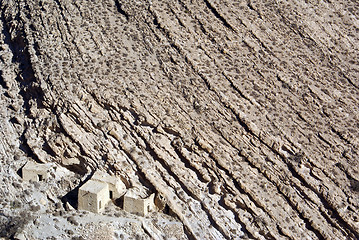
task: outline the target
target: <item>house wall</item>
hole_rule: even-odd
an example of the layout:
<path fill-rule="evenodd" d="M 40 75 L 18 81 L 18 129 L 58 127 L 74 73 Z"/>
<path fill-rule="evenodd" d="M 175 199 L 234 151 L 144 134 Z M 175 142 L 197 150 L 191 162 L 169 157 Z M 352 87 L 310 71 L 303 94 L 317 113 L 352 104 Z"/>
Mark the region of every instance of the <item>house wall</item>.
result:
<path fill-rule="evenodd" d="M 97 201 L 97 194 L 91 193 L 80 189 L 79 191 L 78 200 L 78 209 L 81 210 L 85 210 L 93 212 L 98 212 Z"/>
<path fill-rule="evenodd" d="M 101 190 L 98 194 L 97 203 L 97 207 L 98 211 L 96 212 L 98 212 L 102 211 L 110 200 L 109 195 L 109 190 L 108 185 L 107 187 Z M 101 201 L 101 206 L 99 206 L 99 201 Z"/>
<path fill-rule="evenodd" d="M 29 180 L 35 181 L 39 181 L 39 175 L 41 175 L 43 180 L 47 179 L 48 178 L 48 174 L 47 171 L 41 171 L 32 169 L 28 169 L 24 168 L 22 170 L 22 178 L 27 181 L 31 181 Z"/>
<path fill-rule="evenodd" d="M 143 199 L 138 199 L 124 195 L 124 201 L 123 206 L 124 210 L 130 213 L 137 214 L 143 216 L 147 214 L 148 212 L 146 208 L 145 210 L 145 203 Z"/>
<path fill-rule="evenodd" d="M 154 207 L 154 194 L 152 194 L 152 195 L 145 199 L 138 199 L 128 196 L 125 195 L 124 198 L 124 203 L 123 207 L 125 211 L 143 216 L 147 215 L 149 211 L 152 211 Z"/>

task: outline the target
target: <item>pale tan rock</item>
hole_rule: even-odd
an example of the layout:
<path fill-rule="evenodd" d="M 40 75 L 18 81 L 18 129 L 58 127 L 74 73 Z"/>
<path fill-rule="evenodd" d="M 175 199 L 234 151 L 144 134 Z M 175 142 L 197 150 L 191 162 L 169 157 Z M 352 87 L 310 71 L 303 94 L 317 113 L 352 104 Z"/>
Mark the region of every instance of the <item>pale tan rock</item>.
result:
<path fill-rule="evenodd" d="M 57 162 L 75 173 L 69 184 L 53 171 L 50 176 L 56 180 L 33 186 L 59 185 L 59 190 L 71 191 L 98 169 L 119 176 L 127 187 L 137 187 L 141 193 L 156 192 L 164 196 L 167 206 L 163 209 L 179 218 L 186 233 L 181 235 L 183 239 L 236 239 L 247 238 L 268 239 L 355 239 L 359 232 L 357 208 L 358 152 L 358 60 L 357 3 L 353 1 L 275 1 L 157 1 L 54 1 L 2 1 L 0 28 L 0 134 L 0 171 L 4 184 L 0 191 L 1 199 L 11 204 L 15 198 L 25 205 L 25 199 L 11 192 L 23 193 L 18 188 L 30 188 L 31 183 L 16 184 L 17 171 L 27 157 L 42 162 Z M 162 226 L 160 233 L 150 225 L 137 222 L 123 231 L 133 233 L 147 233 L 159 238 L 171 238 Z M 95 227 L 89 223 L 86 240 L 102 234 L 104 238 L 112 238 L 118 229 Z M 93 196 L 94 202 L 103 193 L 101 188 Z M 18 211 L 2 205 L 5 211 Z M 63 231 L 58 236 L 72 237 Z M 102 176 L 96 178 L 97 183 L 106 178 Z M 45 240 L 53 236 L 37 236 Z M 46 209 L 48 216 L 52 216 L 51 209 Z M 157 214 L 146 215 L 150 219 Z"/>

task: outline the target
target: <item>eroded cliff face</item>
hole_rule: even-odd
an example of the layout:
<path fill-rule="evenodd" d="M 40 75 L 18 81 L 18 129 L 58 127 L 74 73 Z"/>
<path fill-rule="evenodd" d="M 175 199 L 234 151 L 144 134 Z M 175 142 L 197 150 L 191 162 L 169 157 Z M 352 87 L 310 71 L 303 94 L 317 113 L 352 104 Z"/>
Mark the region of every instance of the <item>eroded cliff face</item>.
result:
<path fill-rule="evenodd" d="M 17 196 L 14 192 L 30 187 L 14 173 L 28 158 L 40 162 L 54 162 L 70 170 L 71 181 L 59 187 L 57 194 L 64 194 L 75 187 L 96 169 L 120 176 L 128 187 L 136 186 L 163 196 L 174 216 L 183 224 L 184 232 L 167 236 L 200 239 L 355 239 L 359 234 L 359 175 L 358 171 L 359 121 L 359 17 L 359 5 L 354 1 L 186 1 L 128 1 L 114 0 L 92 1 L 48 1 L 2 0 L 1 4 L 0 67 L 1 149 L 3 182 L 4 209 L 10 208 L 6 201 Z M 143 237 L 165 237 L 167 230 L 162 225 L 161 234 L 150 231 L 151 227 L 140 228 Z M 48 216 L 57 211 L 48 207 Z"/>

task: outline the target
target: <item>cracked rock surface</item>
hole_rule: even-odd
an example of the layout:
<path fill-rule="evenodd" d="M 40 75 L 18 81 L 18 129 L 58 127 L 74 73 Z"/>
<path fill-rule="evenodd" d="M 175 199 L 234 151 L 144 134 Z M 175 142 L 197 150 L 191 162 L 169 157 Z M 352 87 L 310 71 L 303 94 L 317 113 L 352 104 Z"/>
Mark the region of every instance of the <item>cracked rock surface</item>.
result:
<path fill-rule="evenodd" d="M 283 1 L 151 0 L 128 1 L 120 0 L 85 1 L 51 0 L 0 0 L 0 174 L 0 223 L 7 223 L 8 229 L 0 229 L 0 236 L 33 239 L 44 238 L 149 239 L 358 239 L 359 233 L 359 3 L 353 0 L 314 1 L 300 0 Z M 160 194 L 166 201 L 170 215 L 159 212 L 143 218 L 126 213 L 114 206 L 101 215 L 76 211 L 63 198 L 97 169 L 120 176 L 127 187 L 138 187 L 144 191 Z M 28 160 L 61 165 L 61 173 L 52 173 L 56 180 L 39 183 L 23 182 L 17 172 Z M 19 219 L 25 217 L 30 221 L 22 223 Z M 13 229 L 11 221 L 20 227 Z"/>

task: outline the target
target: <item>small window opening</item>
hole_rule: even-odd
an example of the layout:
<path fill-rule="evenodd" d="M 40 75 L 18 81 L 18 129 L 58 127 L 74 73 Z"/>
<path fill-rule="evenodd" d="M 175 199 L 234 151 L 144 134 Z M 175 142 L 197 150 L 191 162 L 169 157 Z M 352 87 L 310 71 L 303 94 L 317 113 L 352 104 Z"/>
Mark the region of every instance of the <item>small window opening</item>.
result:
<path fill-rule="evenodd" d="M 39 174 L 38 175 L 38 181 L 43 181 L 43 175 Z"/>
<path fill-rule="evenodd" d="M 99 203 L 99 207 L 101 210 L 102 205 L 100 200 Z"/>
<path fill-rule="evenodd" d="M 147 205 L 147 211 L 150 212 L 150 207 L 151 206 Z"/>
<path fill-rule="evenodd" d="M 113 199 L 113 191 L 109 191 L 109 198 L 112 199 Z"/>
<path fill-rule="evenodd" d="M 168 206 L 167 203 L 163 211 L 165 214 L 169 214 L 170 212 L 169 204 Z"/>

